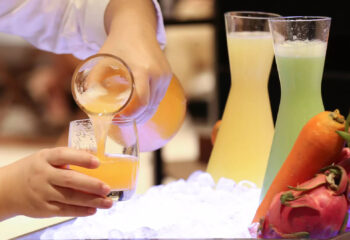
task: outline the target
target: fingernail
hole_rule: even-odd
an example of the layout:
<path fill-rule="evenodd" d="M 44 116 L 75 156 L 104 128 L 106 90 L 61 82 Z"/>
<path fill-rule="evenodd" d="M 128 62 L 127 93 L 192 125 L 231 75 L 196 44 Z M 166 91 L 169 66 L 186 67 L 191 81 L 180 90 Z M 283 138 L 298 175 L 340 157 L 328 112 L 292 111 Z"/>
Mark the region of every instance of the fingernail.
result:
<path fill-rule="evenodd" d="M 96 211 L 96 209 L 94 208 L 88 208 L 87 210 L 88 214 L 94 214 Z"/>
<path fill-rule="evenodd" d="M 93 156 L 92 155 L 91 160 L 92 165 L 97 165 L 97 167 L 100 163 L 99 159 L 97 157 Z"/>
<path fill-rule="evenodd" d="M 113 205 L 113 201 L 114 200 L 110 199 L 107 198 L 102 201 L 102 206 L 105 207 L 109 208 L 110 207 Z"/>
<path fill-rule="evenodd" d="M 106 184 L 104 184 L 102 188 L 102 190 L 104 194 L 105 195 L 106 195 L 110 192 L 111 188 Z"/>

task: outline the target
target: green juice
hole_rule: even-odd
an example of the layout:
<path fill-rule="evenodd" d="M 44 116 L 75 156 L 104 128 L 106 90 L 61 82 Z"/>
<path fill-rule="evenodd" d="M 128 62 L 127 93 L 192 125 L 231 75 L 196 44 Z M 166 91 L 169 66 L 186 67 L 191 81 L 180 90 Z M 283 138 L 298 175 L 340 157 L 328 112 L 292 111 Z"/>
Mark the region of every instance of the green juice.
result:
<path fill-rule="evenodd" d="M 275 132 L 263 184 L 260 200 L 262 200 L 274 178 L 291 150 L 298 136 L 300 131 L 307 121 L 315 115 L 324 110 L 321 94 L 321 84 L 325 59 L 326 44 L 318 41 L 316 42 L 308 42 L 304 44 L 298 41 L 294 44 L 282 45 L 275 49 L 275 54 L 281 87 L 281 99 L 275 127 Z"/>

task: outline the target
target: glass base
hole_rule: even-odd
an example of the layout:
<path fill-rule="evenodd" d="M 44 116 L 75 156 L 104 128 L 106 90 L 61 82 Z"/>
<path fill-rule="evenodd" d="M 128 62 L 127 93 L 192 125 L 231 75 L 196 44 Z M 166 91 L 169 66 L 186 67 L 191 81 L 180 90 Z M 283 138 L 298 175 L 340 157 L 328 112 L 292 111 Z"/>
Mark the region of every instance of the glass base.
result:
<path fill-rule="evenodd" d="M 112 199 L 114 201 L 122 201 L 129 200 L 133 195 L 135 191 L 135 189 L 130 189 L 132 190 L 118 190 L 112 191 L 106 196 Z"/>

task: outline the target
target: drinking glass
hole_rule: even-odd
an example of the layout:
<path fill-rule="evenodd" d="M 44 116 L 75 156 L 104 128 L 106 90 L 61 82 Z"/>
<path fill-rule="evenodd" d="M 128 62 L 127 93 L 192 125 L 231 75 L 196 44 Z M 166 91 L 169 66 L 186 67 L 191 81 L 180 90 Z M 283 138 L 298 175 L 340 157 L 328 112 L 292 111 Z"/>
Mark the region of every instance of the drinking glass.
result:
<path fill-rule="evenodd" d="M 281 98 L 275 128 L 275 132 L 261 194 L 261 199 L 264 197 L 271 183 L 291 150 L 294 143 L 300 131 L 309 119 L 320 112 L 324 110 L 321 93 L 321 84 L 328 40 L 331 18 L 327 17 L 323 17 L 302 16 L 300 17 L 283 17 L 270 19 L 269 23 L 273 38 L 275 55 L 281 86 Z"/>
<path fill-rule="evenodd" d="M 274 132 L 274 128 L 268 92 L 268 81 L 271 67 L 273 60 L 273 45 L 268 23 L 268 19 L 274 17 L 279 17 L 279 14 L 259 12 L 227 12 L 225 16 L 227 42 L 230 66 L 231 80 L 231 86 L 219 131 L 218 132 L 208 165 L 207 171 L 217 180 L 221 177 L 231 178 L 237 181 L 245 180 L 249 180 L 261 187 Z"/>
<path fill-rule="evenodd" d="M 139 165 L 139 158 L 138 139 L 136 125 L 134 120 L 112 121 L 109 127 L 104 151 L 102 154 L 97 152 L 97 143 L 95 137 L 94 128 L 92 122 L 88 119 L 83 119 L 70 122 L 68 143 L 69 147 L 90 151 L 98 157 L 100 161 L 99 167 L 95 169 L 89 169 L 71 165 L 70 168 L 74 170 L 99 179 L 109 185 L 112 189 L 108 196 L 117 201 L 128 200 L 133 194 L 136 187 Z"/>

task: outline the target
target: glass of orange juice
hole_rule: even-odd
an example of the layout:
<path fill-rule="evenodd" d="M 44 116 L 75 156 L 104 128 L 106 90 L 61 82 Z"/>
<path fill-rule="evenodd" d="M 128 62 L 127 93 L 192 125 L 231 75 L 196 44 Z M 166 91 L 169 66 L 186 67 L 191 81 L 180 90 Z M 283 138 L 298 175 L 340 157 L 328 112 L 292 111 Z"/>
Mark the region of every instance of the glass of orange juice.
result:
<path fill-rule="evenodd" d="M 93 124 L 90 119 L 83 119 L 70 122 L 68 146 L 77 149 L 83 149 L 93 153 L 100 159 L 100 164 L 98 168 L 94 169 L 89 169 L 76 166 L 71 166 L 69 168 L 101 180 L 110 186 L 112 190 L 108 196 L 117 201 L 129 200 L 135 191 L 139 166 L 139 155 L 137 130 L 135 121 L 126 119 L 110 122 L 108 127 L 106 141 L 104 142 L 96 141 Z M 114 134 L 110 134 L 112 130 Z"/>

